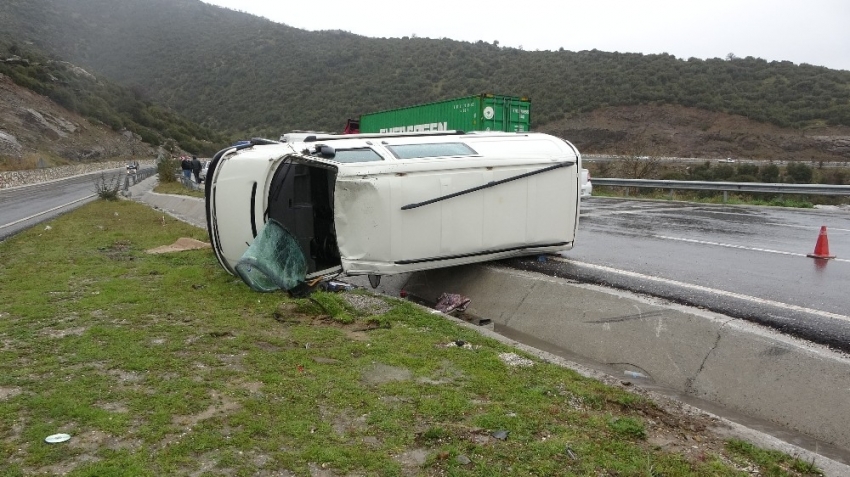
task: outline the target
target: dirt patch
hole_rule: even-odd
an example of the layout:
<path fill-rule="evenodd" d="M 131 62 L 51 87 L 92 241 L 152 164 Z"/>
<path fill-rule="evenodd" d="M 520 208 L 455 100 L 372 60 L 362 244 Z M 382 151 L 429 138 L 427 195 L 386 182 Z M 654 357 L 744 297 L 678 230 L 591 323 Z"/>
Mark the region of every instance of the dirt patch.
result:
<path fill-rule="evenodd" d="M 273 319 L 280 323 L 288 325 L 305 325 L 331 327 L 339 329 L 343 331 L 349 339 L 360 341 L 368 341 L 368 336 L 367 332 L 373 330 L 381 328 L 380 324 L 373 321 L 355 320 L 348 322 L 341 322 L 328 315 L 316 315 L 302 311 L 301 307 L 296 303 L 289 302 L 281 304 L 273 314 Z M 379 299 L 381 303 L 386 304 L 386 303 Z"/>
<path fill-rule="evenodd" d="M 23 391 L 17 387 L 0 387 L 0 401 L 7 400 L 20 394 Z"/>
<path fill-rule="evenodd" d="M 349 434 L 362 432 L 367 429 L 367 415 L 357 415 L 350 409 L 345 409 L 339 410 L 330 408 L 322 404 L 318 409 L 323 420 L 331 423 L 333 431 L 340 437 L 344 437 Z"/>
<path fill-rule="evenodd" d="M 216 404 L 211 405 L 203 411 L 197 414 L 185 416 L 176 416 L 171 420 L 175 425 L 183 427 L 190 430 L 200 422 L 218 416 L 225 415 L 230 412 L 241 408 L 240 404 L 217 392 L 213 391 L 211 395 Z"/>
<path fill-rule="evenodd" d="M 361 380 L 364 383 L 368 385 L 377 385 L 389 382 L 410 380 L 412 377 L 412 372 L 408 369 L 376 363 L 363 370 Z"/>
<path fill-rule="evenodd" d="M 365 295 L 353 293 L 341 293 L 341 298 L 360 313 L 372 315 L 380 315 L 386 313 L 392 309 L 392 306 L 382 299 L 372 295 Z"/>
<path fill-rule="evenodd" d="M 153 254 L 169 253 L 192 250 L 211 248 L 209 243 L 191 238 L 181 237 L 172 244 L 162 246 L 147 250 L 146 253 Z"/>
<path fill-rule="evenodd" d="M 44 330 L 43 333 L 47 336 L 51 338 L 63 338 L 69 336 L 80 336 L 88 329 L 84 327 L 76 327 L 78 328 L 62 329 L 63 330 L 50 329 Z"/>
<path fill-rule="evenodd" d="M 404 475 L 417 475 L 418 471 L 426 462 L 429 453 L 427 449 L 421 448 L 415 448 L 394 456 L 394 459 L 403 467 Z"/>

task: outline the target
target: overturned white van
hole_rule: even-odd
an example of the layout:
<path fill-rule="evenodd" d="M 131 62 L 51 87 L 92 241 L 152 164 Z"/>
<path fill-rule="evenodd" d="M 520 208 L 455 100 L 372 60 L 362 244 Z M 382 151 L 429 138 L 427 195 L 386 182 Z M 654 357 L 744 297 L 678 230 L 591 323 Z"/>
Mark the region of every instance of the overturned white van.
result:
<path fill-rule="evenodd" d="M 211 243 L 221 265 L 232 274 L 246 275 L 236 267 L 268 223 L 285 231 L 291 245 L 285 249 L 274 244 L 279 259 L 298 258 L 300 280 L 307 281 L 338 274 L 369 275 L 373 277 L 519 256 L 563 251 L 573 247 L 579 214 L 581 156 L 574 146 L 561 138 L 539 133 L 470 133 L 442 132 L 432 133 L 309 136 L 301 142 L 283 143 L 261 140 L 219 152 L 210 165 L 206 189 L 207 222 Z"/>

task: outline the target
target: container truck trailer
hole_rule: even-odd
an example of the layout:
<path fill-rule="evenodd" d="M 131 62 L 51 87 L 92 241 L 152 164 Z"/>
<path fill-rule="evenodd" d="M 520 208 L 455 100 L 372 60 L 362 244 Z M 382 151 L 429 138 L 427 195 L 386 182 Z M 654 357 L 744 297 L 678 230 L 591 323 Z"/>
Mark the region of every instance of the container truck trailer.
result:
<path fill-rule="evenodd" d="M 361 115 L 359 119 L 348 119 L 345 130 L 345 134 L 360 133 L 389 133 L 422 132 L 455 130 L 468 132 L 477 131 L 528 132 L 531 126 L 530 118 L 531 106 L 530 100 L 525 97 L 508 96 L 485 93 L 476 95 Z"/>

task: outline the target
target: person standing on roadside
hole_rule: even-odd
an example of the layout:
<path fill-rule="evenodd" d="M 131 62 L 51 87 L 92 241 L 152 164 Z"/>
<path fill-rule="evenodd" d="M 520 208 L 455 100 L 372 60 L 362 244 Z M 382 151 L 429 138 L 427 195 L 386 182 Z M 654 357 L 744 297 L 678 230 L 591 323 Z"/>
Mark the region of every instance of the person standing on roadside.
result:
<path fill-rule="evenodd" d="M 191 162 L 191 169 L 194 175 L 196 184 L 200 184 L 200 179 L 199 175 L 201 170 L 201 164 L 197 156 L 193 155 Z"/>
<path fill-rule="evenodd" d="M 184 177 L 184 181 L 188 183 L 191 180 L 192 166 L 191 162 L 187 156 L 183 156 L 181 159 L 181 169 Z"/>

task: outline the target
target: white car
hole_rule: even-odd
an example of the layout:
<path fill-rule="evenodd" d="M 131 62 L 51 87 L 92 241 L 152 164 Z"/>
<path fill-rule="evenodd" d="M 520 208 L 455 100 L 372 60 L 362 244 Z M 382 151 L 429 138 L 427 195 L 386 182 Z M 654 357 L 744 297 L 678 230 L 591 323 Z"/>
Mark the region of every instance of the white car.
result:
<path fill-rule="evenodd" d="M 591 177 L 590 173 L 588 169 L 581 169 L 581 197 L 590 197 L 592 193 L 592 186 Z"/>
<path fill-rule="evenodd" d="M 248 281 L 246 274 L 263 268 L 260 260 L 249 260 L 249 245 L 275 255 L 277 262 L 294 263 L 301 282 L 337 274 L 380 276 L 519 256 L 556 252 L 572 248 L 578 220 L 580 154 L 572 144 L 560 138 L 540 133 L 438 133 L 366 134 L 306 137 L 303 142 L 284 143 L 257 139 L 252 145 L 220 151 L 210 164 L 206 189 L 207 222 L 211 243 L 222 267 Z M 272 235 L 281 242 L 267 248 L 263 243 Z"/>

